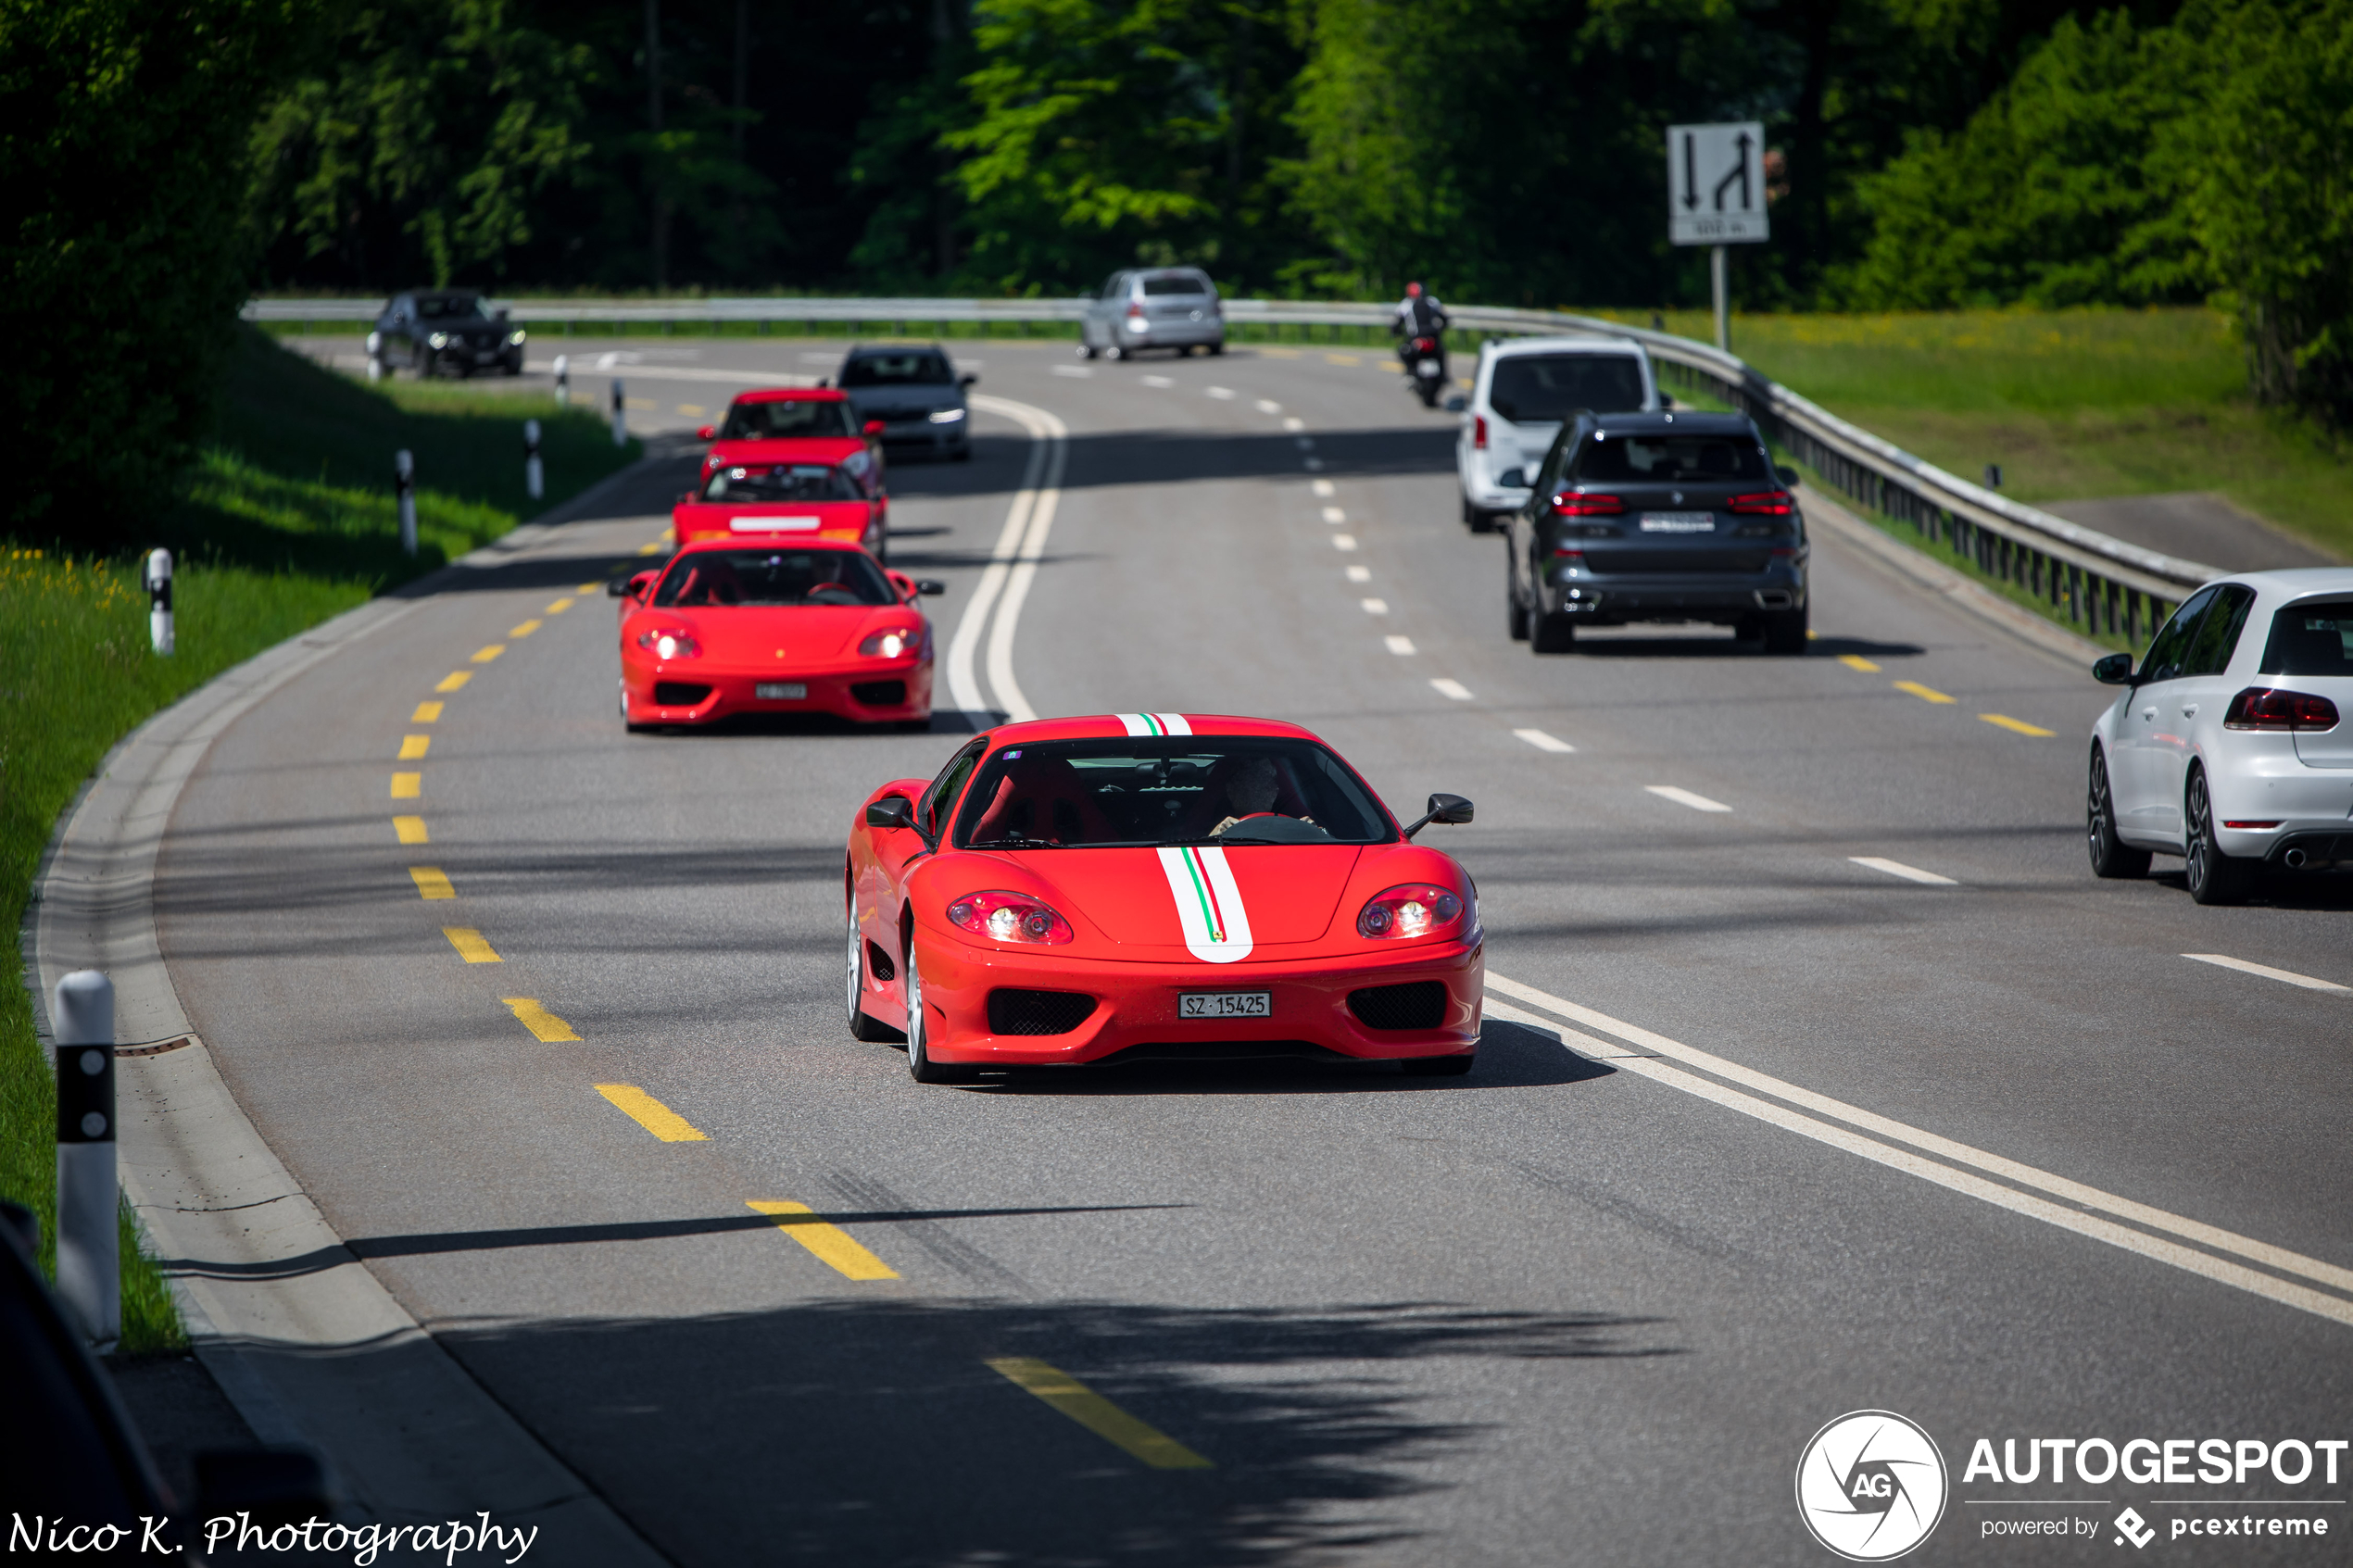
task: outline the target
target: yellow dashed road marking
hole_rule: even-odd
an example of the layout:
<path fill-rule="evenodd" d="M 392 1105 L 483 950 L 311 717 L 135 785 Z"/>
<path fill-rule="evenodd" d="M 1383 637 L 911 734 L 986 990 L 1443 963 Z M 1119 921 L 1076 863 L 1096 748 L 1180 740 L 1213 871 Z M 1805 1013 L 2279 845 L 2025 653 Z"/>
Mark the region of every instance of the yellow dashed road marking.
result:
<path fill-rule="evenodd" d="M 550 1013 L 535 998 L 509 997 L 502 999 L 519 1022 L 538 1040 L 545 1043 L 579 1042 L 581 1038 L 565 1021 Z"/>
<path fill-rule="evenodd" d="M 606 1098 L 660 1139 L 666 1142 L 708 1141 L 705 1135 L 639 1087 L 623 1084 L 599 1084 L 595 1086 Z"/>
<path fill-rule="evenodd" d="M 394 817 L 393 822 L 398 842 L 403 845 L 422 844 L 429 841 L 425 822 L 421 816 L 402 815 Z"/>
<path fill-rule="evenodd" d="M 676 406 L 677 411 L 683 414 L 697 416 L 702 415 L 707 411 L 703 406 L 688 404 L 681 404 Z"/>
<path fill-rule="evenodd" d="M 418 704 L 412 715 L 411 721 L 417 723 L 428 723 L 436 722 L 442 714 L 445 705 L 442 701 L 424 701 Z"/>
<path fill-rule="evenodd" d="M 585 596 L 592 595 L 598 591 L 600 584 L 596 583 L 583 583 L 576 591 L 579 595 Z"/>
<path fill-rule="evenodd" d="M 431 737 L 423 734 L 410 734 L 403 737 L 398 753 L 398 760 L 418 760 L 426 757 L 431 744 Z"/>
<path fill-rule="evenodd" d="M 505 650 L 504 645 L 493 644 L 479 649 L 472 657 L 472 663 L 486 664 L 502 655 Z"/>
<path fill-rule="evenodd" d="M 467 963 L 496 963 L 503 961 L 500 957 L 477 930 L 470 928 L 443 928 L 446 937 Z"/>
<path fill-rule="evenodd" d="M 421 795 L 422 773 L 414 771 L 396 771 L 391 776 L 390 795 L 393 799 L 418 798 Z"/>
<path fill-rule="evenodd" d="M 436 867 L 409 867 L 409 872 L 422 898 L 429 900 L 455 898 L 454 889 L 447 874 Z"/>
<path fill-rule="evenodd" d="M 1952 704 L 1956 698 L 1915 682 L 1900 681 L 1893 684 L 1895 689 L 1905 691 L 1924 700 L 1935 704 Z"/>
<path fill-rule="evenodd" d="M 575 601 L 572 596 L 565 596 L 551 602 L 547 608 L 545 613 L 552 615 L 563 613 L 571 608 Z"/>
<path fill-rule="evenodd" d="M 1853 670 L 1868 673 L 1880 671 L 1880 665 L 1857 655 L 1844 654 L 1838 657 L 1838 662 Z"/>
<path fill-rule="evenodd" d="M 452 672 L 436 684 L 434 690 L 444 693 L 455 692 L 463 687 L 471 678 L 472 672 L 465 670 Z"/>
<path fill-rule="evenodd" d="M 1325 357 L 1328 362 L 1337 365 L 1354 367 L 1361 362 L 1357 356 L 1327 353 Z"/>
<path fill-rule="evenodd" d="M 1069 1374 L 1039 1360 L 1029 1358 L 988 1358 L 987 1364 L 1008 1380 L 1081 1425 L 1156 1469 L 1214 1469 L 1213 1462 L 1124 1411 Z"/>
<path fill-rule="evenodd" d="M 531 634 L 540 628 L 542 622 L 535 618 L 524 621 L 510 629 L 510 638 L 522 638 Z"/>
<path fill-rule="evenodd" d="M 856 1281 L 897 1278 L 899 1274 L 845 1232 L 817 1217 L 805 1204 L 782 1200 L 748 1200 L 748 1206 L 770 1218 L 793 1239 L 843 1275 Z"/>
<path fill-rule="evenodd" d="M 661 542 L 655 542 L 641 546 L 636 553 L 640 556 L 651 556 L 661 553 L 663 548 Z"/>
<path fill-rule="evenodd" d="M 2038 737 L 2049 737 L 2055 734 L 2055 731 L 1998 714 L 1985 713 L 1978 716 L 1982 721 L 2024 735 Z"/>

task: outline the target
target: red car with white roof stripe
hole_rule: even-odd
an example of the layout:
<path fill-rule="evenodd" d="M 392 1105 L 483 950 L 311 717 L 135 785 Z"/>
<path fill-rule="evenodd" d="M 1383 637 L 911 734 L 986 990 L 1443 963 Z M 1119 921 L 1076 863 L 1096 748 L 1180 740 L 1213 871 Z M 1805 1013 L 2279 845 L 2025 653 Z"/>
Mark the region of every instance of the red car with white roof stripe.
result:
<path fill-rule="evenodd" d="M 1126 714 L 1002 725 L 969 742 L 935 780 L 894 780 L 870 795 L 850 831 L 845 871 L 848 1022 L 859 1039 L 906 1038 L 910 1071 L 922 1083 L 967 1081 L 980 1069 L 1267 1056 L 1400 1061 L 1409 1073 L 1453 1075 L 1469 1071 L 1479 1035 L 1483 961 L 1475 885 L 1453 858 L 1412 840 L 1427 823 L 1470 822 L 1470 802 L 1437 794 L 1421 820 L 1402 826 L 1357 773 L 1308 730 L 1277 721 L 1180 714 Z"/>
<path fill-rule="evenodd" d="M 844 392 L 824 388 L 759 388 L 736 397 L 721 425 L 702 427 L 699 436 L 713 443 L 704 457 L 696 489 L 684 495 L 673 510 L 673 536 L 677 543 L 739 533 L 788 533 L 844 540 L 886 557 L 888 505 L 878 421 L 859 422 Z"/>

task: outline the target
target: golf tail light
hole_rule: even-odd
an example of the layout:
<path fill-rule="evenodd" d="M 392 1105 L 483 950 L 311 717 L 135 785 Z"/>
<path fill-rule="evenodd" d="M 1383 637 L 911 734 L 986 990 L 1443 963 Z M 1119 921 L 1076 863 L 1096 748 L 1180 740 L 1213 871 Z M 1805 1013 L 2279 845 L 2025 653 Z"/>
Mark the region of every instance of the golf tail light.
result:
<path fill-rule="evenodd" d="M 897 659 L 916 646 L 920 633 L 913 628 L 897 627 L 871 633 L 859 646 L 860 655 Z"/>
<path fill-rule="evenodd" d="M 2225 729 L 2241 731 L 2325 730 L 2333 728 L 2340 719 L 2335 705 L 2324 696 L 2253 686 L 2239 692 L 2231 701 L 2224 716 Z"/>
<path fill-rule="evenodd" d="M 970 894 L 952 902 L 947 909 L 948 921 L 963 931 L 1002 942 L 1034 945 L 1062 945 L 1074 940 L 1073 929 L 1058 912 L 1034 897 L 1013 892 L 991 891 Z"/>
<path fill-rule="evenodd" d="M 687 659 L 698 657 L 701 651 L 698 644 L 690 633 L 681 631 L 650 630 L 641 633 L 637 639 L 638 646 L 648 650 L 661 659 Z"/>
<path fill-rule="evenodd" d="M 1621 514 L 1625 508 L 1623 499 L 1613 495 L 1565 492 L 1551 497 L 1550 509 L 1553 515 L 1560 517 L 1586 517 Z"/>
<path fill-rule="evenodd" d="M 1456 928 L 1466 910 L 1466 902 L 1457 893 L 1439 885 L 1415 884 L 1390 887 L 1366 903 L 1357 918 L 1357 931 L 1365 937 L 1409 939 L 1435 935 Z"/>
<path fill-rule="evenodd" d="M 1794 505 L 1793 498 L 1787 491 L 1777 490 L 1733 496 L 1725 508 L 1731 513 L 1784 517 L 1791 514 Z"/>
<path fill-rule="evenodd" d="M 1474 430 L 1474 445 L 1476 449 L 1484 450 L 1488 448 L 1489 443 L 1488 422 L 1484 416 L 1475 416 Z"/>

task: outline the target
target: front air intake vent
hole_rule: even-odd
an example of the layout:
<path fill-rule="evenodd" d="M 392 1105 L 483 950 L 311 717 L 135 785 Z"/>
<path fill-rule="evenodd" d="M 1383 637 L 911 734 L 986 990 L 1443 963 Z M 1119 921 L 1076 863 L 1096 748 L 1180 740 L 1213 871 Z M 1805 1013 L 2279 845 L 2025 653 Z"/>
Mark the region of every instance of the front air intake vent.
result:
<path fill-rule="evenodd" d="M 849 689 L 853 699 L 864 707 L 900 707 L 907 702 L 907 685 L 902 679 L 853 684 Z"/>
<path fill-rule="evenodd" d="M 712 688 L 709 684 L 672 682 L 657 682 L 654 688 L 654 703 L 661 707 L 693 707 L 698 705 L 710 696 Z"/>
<path fill-rule="evenodd" d="M 991 991 L 988 999 L 988 1018 L 990 1033 L 1001 1035 L 1056 1035 L 1069 1033 L 1086 1021 L 1097 1008 L 1096 997 L 1084 994 L 1055 991 L 1005 988 Z"/>
<path fill-rule="evenodd" d="M 1433 980 L 1354 990 L 1347 996 L 1352 1013 L 1367 1028 L 1377 1030 L 1430 1030 L 1443 1025 L 1450 999 L 1444 983 Z"/>

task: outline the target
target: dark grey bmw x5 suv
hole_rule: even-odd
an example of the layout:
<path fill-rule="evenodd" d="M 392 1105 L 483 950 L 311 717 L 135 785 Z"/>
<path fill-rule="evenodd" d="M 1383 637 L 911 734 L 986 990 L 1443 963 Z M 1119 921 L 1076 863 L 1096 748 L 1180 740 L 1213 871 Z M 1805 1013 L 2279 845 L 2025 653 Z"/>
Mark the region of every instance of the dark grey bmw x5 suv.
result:
<path fill-rule="evenodd" d="M 1529 499 L 1509 521 L 1507 580 L 1507 630 L 1540 653 L 1567 651 L 1578 625 L 1617 625 L 1639 621 L 1700 621 L 1728 624 L 1773 653 L 1801 653 L 1807 633 L 1806 539 L 1790 470 L 1774 468 L 1756 427 L 1745 416 L 1671 412 L 1579 416 L 1563 425 L 1535 477 Z"/>

